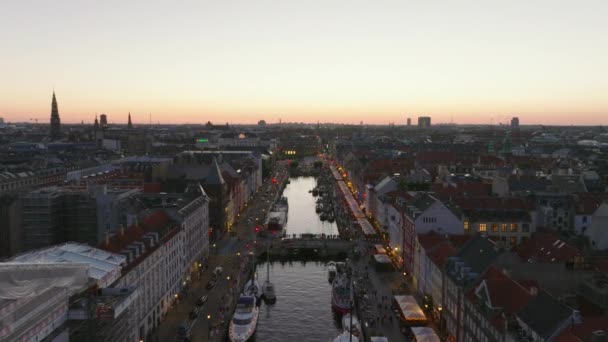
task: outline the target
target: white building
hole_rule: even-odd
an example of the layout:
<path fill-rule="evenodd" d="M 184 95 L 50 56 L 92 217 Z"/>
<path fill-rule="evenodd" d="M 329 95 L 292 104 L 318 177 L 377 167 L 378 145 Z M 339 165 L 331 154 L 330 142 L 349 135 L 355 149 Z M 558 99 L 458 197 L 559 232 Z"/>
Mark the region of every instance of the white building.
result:
<path fill-rule="evenodd" d="M 591 225 L 583 234 L 588 237 L 592 247 L 596 250 L 603 250 L 608 249 L 608 203 L 604 201 L 600 206 L 595 212 L 593 216 Z"/>
<path fill-rule="evenodd" d="M 200 185 L 195 185 L 196 189 L 190 189 L 196 192 L 197 196 L 188 203 L 178 210 L 184 241 L 182 251 L 182 260 L 185 272 L 183 281 L 189 282 L 192 274 L 200 270 L 201 262 L 209 256 L 209 238 L 208 234 L 209 226 L 209 199 Z"/>

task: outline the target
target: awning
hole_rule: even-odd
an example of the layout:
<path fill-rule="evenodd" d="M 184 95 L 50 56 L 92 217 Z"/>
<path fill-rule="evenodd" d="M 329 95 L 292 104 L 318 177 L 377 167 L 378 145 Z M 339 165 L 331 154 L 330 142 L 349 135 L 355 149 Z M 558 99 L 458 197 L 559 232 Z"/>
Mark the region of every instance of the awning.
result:
<path fill-rule="evenodd" d="M 386 250 L 383 245 L 379 244 L 375 244 L 374 246 L 376 255 L 377 254 L 387 254 Z"/>
<path fill-rule="evenodd" d="M 389 342 L 388 338 L 386 337 L 381 337 L 373 336 L 370 338 L 371 342 Z"/>
<path fill-rule="evenodd" d="M 414 297 L 410 295 L 397 295 L 393 297 L 397 303 L 402 315 L 406 322 L 423 324 L 427 322 L 427 318 L 423 311 L 417 303 Z"/>
<path fill-rule="evenodd" d="M 376 254 L 375 253 L 374 258 L 377 263 L 384 264 L 391 264 L 391 260 L 390 259 L 387 255 L 383 254 Z"/>
<path fill-rule="evenodd" d="M 436 334 L 433 329 L 426 327 L 412 327 L 411 329 L 416 338 L 416 342 L 440 342 L 439 338 Z"/>
<path fill-rule="evenodd" d="M 342 179 L 341 175 L 339 173 L 335 167 L 336 166 L 331 165 L 330 168 L 330 169 L 335 180 L 341 181 Z"/>
<path fill-rule="evenodd" d="M 365 236 L 371 236 L 376 235 L 376 232 L 373 227 L 367 219 L 363 218 L 358 218 L 357 221 L 361 228 Z"/>

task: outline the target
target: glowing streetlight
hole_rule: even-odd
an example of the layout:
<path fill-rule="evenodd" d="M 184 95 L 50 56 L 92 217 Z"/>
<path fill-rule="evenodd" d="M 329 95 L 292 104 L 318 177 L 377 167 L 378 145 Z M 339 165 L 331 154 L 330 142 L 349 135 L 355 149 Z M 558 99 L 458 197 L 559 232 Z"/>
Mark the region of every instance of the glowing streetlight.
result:
<path fill-rule="evenodd" d="M 211 319 L 211 315 L 209 313 L 207 316 L 208 321 L 209 320 Z"/>

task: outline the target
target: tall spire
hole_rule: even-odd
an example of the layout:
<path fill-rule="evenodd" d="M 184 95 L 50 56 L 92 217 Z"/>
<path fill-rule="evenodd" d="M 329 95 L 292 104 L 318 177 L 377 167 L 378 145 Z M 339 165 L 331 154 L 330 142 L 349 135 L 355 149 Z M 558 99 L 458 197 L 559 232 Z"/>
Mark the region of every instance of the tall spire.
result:
<path fill-rule="evenodd" d="M 98 118 L 96 113 L 94 123 L 94 128 L 96 131 L 99 127 L 99 123 Z"/>
<path fill-rule="evenodd" d="M 132 126 L 131 115 L 129 111 L 128 118 L 128 129 L 132 129 Z"/>
<path fill-rule="evenodd" d="M 53 139 L 58 139 L 61 137 L 60 124 L 60 119 L 59 115 L 57 102 L 55 93 L 53 90 L 52 103 L 50 122 L 50 137 Z"/>

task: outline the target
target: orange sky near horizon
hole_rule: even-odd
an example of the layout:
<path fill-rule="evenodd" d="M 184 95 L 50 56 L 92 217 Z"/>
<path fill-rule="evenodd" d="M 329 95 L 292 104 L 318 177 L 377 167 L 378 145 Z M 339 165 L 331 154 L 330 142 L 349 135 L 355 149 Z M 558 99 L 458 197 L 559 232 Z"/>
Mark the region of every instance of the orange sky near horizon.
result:
<path fill-rule="evenodd" d="M 0 117 L 10 122 L 49 121 L 52 90 L 56 90 L 62 122 L 92 122 L 96 114 L 106 113 L 112 123 L 125 123 L 130 111 L 135 124 L 148 122 L 150 112 L 154 123 L 255 123 L 262 118 L 268 122 L 330 122 L 380 124 L 405 124 L 406 117 L 431 116 L 434 123 L 489 124 L 507 123 L 511 116 L 519 116 L 521 124 L 591 125 L 608 124 L 608 1 L 590 0 L 582 3 L 541 0 L 532 2 L 521 0 L 494 3 L 480 0 L 410 2 L 387 0 L 381 4 L 359 0 L 311 1 L 233 0 L 225 1 L 187 0 L 177 4 L 164 0 L 109 1 L 86 3 L 75 0 L 0 2 L 0 76 Z"/>

